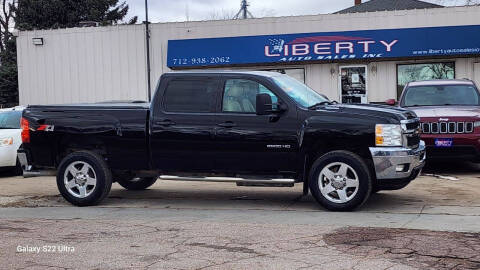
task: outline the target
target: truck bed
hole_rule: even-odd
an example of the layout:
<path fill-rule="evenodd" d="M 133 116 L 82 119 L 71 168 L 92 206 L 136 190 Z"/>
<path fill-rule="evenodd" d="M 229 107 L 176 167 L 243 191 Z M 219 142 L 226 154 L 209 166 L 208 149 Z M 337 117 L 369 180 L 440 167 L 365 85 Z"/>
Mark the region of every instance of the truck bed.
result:
<path fill-rule="evenodd" d="M 25 109 L 23 117 L 29 121 L 31 142 L 23 145 L 37 165 L 44 167 L 58 167 L 60 157 L 75 149 L 89 149 L 104 152 L 110 168 L 122 170 L 127 163 L 129 169 L 141 170 L 150 168 L 148 140 L 149 103 L 106 102 L 104 103 L 57 105 L 41 105 L 29 106 Z"/>

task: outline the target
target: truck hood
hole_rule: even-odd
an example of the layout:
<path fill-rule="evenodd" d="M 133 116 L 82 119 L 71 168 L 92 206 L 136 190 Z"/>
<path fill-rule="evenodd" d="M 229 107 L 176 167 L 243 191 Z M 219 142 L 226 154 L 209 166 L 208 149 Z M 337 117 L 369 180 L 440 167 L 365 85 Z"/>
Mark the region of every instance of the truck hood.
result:
<path fill-rule="evenodd" d="M 389 123 L 397 123 L 402 120 L 413 119 L 418 117 L 413 111 L 407 109 L 396 107 L 383 105 L 363 104 L 336 104 L 317 108 L 317 112 L 336 112 L 340 114 L 347 115 L 351 115 L 360 116 L 364 118 L 372 119 L 373 118 L 382 119 Z"/>
<path fill-rule="evenodd" d="M 420 118 L 425 117 L 429 117 L 433 118 L 440 117 L 444 118 L 453 117 L 480 118 L 480 106 L 424 106 L 420 107 L 414 107 L 408 108 L 416 113 Z"/>

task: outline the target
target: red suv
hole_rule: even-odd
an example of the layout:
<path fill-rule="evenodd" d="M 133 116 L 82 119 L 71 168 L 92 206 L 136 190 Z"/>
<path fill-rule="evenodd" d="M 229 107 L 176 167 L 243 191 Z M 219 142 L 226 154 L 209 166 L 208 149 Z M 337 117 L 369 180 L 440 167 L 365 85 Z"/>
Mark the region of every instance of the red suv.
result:
<path fill-rule="evenodd" d="M 409 109 L 415 112 L 420 119 L 421 123 L 421 139 L 424 140 L 427 146 L 427 159 L 453 158 L 477 161 L 480 157 L 480 95 L 475 83 L 469 80 L 431 80 L 427 81 L 412 82 L 407 84 L 403 92 L 399 102 L 399 106 Z"/>

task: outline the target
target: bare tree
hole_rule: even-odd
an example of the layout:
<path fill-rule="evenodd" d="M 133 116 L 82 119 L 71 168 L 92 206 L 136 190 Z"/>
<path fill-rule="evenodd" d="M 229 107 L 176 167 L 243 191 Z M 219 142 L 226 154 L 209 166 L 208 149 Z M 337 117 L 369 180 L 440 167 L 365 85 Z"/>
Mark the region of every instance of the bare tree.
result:
<path fill-rule="evenodd" d="M 428 79 L 443 79 L 452 78 L 454 74 L 454 69 L 449 64 L 445 64 L 441 63 L 442 64 L 434 64 L 428 65 L 425 67 L 429 74 L 430 74 L 430 78 Z"/>
<path fill-rule="evenodd" d="M 255 18 L 270 17 L 274 17 L 276 13 L 274 9 L 268 8 L 263 8 L 255 12 L 256 17 L 251 13 L 248 7 L 250 6 L 249 2 L 245 0 L 241 0 L 241 7 L 239 11 L 221 9 L 220 11 L 216 10 L 213 10 L 206 19 L 209 20 L 230 20 L 246 18 Z"/>
<path fill-rule="evenodd" d="M 455 6 L 472 5 L 478 5 L 480 4 L 480 0 L 430 0 L 426 2 L 431 2 L 437 4 L 445 6 Z"/>
<path fill-rule="evenodd" d="M 14 0 L 0 0 L 1 9 L 0 14 L 0 52 L 3 52 L 5 49 L 5 42 L 11 38 L 12 36 L 11 29 L 13 28 L 14 20 L 14 6 L 16 1 Z"/>
<path fill-rule="evenodd" d="M 233 10 L 226 10 L 222 9 L 220 10 L 215 10 L 211 11 L 209 15 L 207 16 L 207 20 L 232 20 L 235 16 L 236 12 Z"/>
<path fill-rule="evenodd" d="M 275 17 L 276 15 L 276 11 L 274 9 L 268 8 L 264 8 L 257 11 L 256 10 L 255 15 L 260 18 L 265 17 Z"/>
<path fill-rule="evenodd" d="M 190 5 L 188 1 L 185 4 L 185 18 L 187 22 L 190 21 Z"/>
<path fill-rule="evenodd" d="M 480 4 L 480 0 L 466 0 L 465 3 L 465 5 L 478 5 Z"/>
<path fill-rule="evenodd" d="M 235 18 L 237 12 L 233 10 L 226 10 L 223 9 L 219 10 L 214 10 L 210 12 L 206 19 L 209 20 L 231 20 Z M 276 14 L 275 10 L 271 9 L 268 9 L 264 8 L 255 13 L 257 15 L 256 18 L 269 17 L 274 17 Z"/>

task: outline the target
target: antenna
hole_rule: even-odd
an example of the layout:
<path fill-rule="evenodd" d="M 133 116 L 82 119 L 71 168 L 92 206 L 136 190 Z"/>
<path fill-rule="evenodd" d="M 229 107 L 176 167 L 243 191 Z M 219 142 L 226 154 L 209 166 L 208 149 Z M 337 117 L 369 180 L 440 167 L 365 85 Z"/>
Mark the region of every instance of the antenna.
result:
<path fill-rule="evenodd" d="M 239 11 L 233 18 L 234 19 L 243 19 L 254 18 L 254 17 L 250 12 L 248 9 L 249 3 L 248 4 L 247 0 L 242 0 L 241 3 L 241 7 Z"/>

